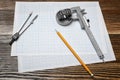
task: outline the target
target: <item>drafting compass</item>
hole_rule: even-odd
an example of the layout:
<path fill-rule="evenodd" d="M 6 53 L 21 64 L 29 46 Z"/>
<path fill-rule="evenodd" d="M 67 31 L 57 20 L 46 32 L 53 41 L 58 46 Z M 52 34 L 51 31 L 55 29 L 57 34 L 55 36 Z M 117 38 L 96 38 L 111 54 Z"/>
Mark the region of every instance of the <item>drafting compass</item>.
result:
<path fill-rule="evenodd" d="M 11 42 L 10 40 L 9 45 L 12 45 L 14 41 L 17 41 L 20 36 L 33 24 L 35 19 L 37 19 L 38 15 L 35 16 L 26 28 L 21 32 L 21 31 L 30 18 L 32 15 L 32 13 L 30 13 L 28 17 L 18 32 L 16 32 L 13 36 L 12 34 Z"/>

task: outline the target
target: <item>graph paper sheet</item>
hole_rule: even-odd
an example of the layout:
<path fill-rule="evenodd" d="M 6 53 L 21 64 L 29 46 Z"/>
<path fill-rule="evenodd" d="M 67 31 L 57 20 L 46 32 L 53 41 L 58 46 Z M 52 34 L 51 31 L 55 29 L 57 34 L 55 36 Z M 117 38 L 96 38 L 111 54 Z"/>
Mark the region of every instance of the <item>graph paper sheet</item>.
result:
<path fill-rule="evenodd" d="M 69 50 L 60 39 L 56 33 L 55 30 L 56 29 L 60 32 L 75 50 L 79 55 L 87 64 L 101 62 L 98 57 L 85 31 L 81 29 L 79 22 L 74 22 L 70 25 L 65 27 L 59 25 L 56 21 L 56 14 L 59 10 L 73 7 L 78 6 L 79 6 L 87 12 L 86 17 L 91 20 L 90 21 L 90 28 L 102 51 L 105 56 L 105 61 L 110 61 L 115 60 L 114 52 L 113 51 L 108 34 L 100 8 L 98 2 L 16 2 L 15 12 L 14 25 L 13 34 L 18 31 L 30 13 L 33 12 L 31 19 L 36 15 L 39 17 L 35 20 L 34 24 L 29 27 L 27 31 L 25 31 L 21 37 L 17 41 L 13 43 L 11 53 L 12 56 L 18 56 L 18 68 L 20 72 L 21 72 L 46 69 L 53 68 L 70 66 L 79 65 L 78 61 L 76 60 Z"/>

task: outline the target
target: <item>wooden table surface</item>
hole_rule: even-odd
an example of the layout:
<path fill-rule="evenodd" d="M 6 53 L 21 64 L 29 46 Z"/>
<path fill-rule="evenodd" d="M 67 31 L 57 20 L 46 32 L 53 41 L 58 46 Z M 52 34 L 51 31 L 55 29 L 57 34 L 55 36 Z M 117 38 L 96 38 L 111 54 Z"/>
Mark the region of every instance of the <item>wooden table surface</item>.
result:
<path fill-rule="evenodd" d="M 84 70 L 82 66 L 74 66 L 62 68 L 45 70 L 40 70 L 32 72 L 23 73 L 19 73 L 17 72 L 18 68 L 17 63 L 17 57 L 14 57 L 10 56 L 11 47 L 8 44 L 9 41 L 12 33 L 13 25 L 14 13 L 15 5 L 15 1 L 17 0 L 0 0 L 0 80 L 44 80 L 48 79 L 53 80 L 94 80 L 120 80 L 120 0 L 99 0 L 101 9 L 104 16 L 105 21 L 110 38 L 115 54 L 117 60 L 112 62 L 102 63 L 94 64 L 90 64 L 88 65 L 89 67 L 95 75 L 95 78 L 91 78 L 88 73 Z M 28 1 L 48 1 L 48 0 L 25 0 Z M 26 1 L 24 0 L 18 0 L 21 1 Z M 50 0 L 49 1 L 53 1 L 54 0 Z M 68 1 L 70 0 L 66 0 L 64 1 Z M 82 1 L 81 0 L 77 0 L 80 1 Z M 63 1 L 65 0 L 60 0 Z M 95 1 L 97 0 L 93 0 Z M 85 0 L 82 0 L 83 1 Z"/>

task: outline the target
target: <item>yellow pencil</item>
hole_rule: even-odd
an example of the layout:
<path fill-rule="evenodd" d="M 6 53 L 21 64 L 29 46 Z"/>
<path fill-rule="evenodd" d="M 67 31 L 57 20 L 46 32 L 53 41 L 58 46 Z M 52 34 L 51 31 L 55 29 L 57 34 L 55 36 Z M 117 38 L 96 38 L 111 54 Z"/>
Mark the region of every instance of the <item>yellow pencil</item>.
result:
<path fill-rule="evenodd" d="M 92 77 L 94 76 L 92 72 L 90 70 L 82 60 L 79 56 L 75 51 L 65 39 L 62 35 L 61 33 L 56 30 L 57 35 L 59 36 L 64 43 L 69 49 L 73 54 L 79 62 L 85 69 Z"/>

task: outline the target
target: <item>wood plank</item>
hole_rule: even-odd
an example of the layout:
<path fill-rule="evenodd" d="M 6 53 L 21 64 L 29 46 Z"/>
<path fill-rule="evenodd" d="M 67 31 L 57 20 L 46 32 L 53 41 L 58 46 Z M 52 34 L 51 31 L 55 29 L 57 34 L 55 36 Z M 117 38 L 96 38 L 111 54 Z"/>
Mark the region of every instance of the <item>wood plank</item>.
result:
<path fill-rule="evenodd" d="M 103 9 L 104 6 L 104 9 L 108 9 L 113 10 L 119 9 L 120 5 L 118 4 L 120 3 L 119 0 L 108 0 L 110 1 L 106 0 L 99 0 L 100 5 Z"/>
<path fill-rule="evenodd" d="M 119 34 L 115 35 L 116 34 L 111 34 L 110 37 L 112 42 L 113 48 L 114 49 L 117 60 L 117 61 L 113 63 L 111 62 L 112 63 L 108 62 L 110 63 L 105 63 L 103 67 L 103 64 L 94 64 L 88 65 L 92 71 L 96 74 L 96 78 L 104 79 L 106 77 L 110 77 L 109 79 L 114 77 L 114 79 L 120 78 L 120 70 L 119 72 L 120 66 L 120 54 L 119 56 L 120 50 L 118 49 L 120 46 L 120 36 Z M 76 66 L 72 67 L 60 68 L 51 70 L 39 71 L 31 72 L 35 74 L 32 74 L 33 78 L 30 79 L 33 79 L 35 77 L 41 78 L 41 76 L 46 78 L 50 77 L 51 79 L 51 77 L 56 79 L 56 80 L 61 78 L 70 79 L 78 79 L 83 78 L 87 79 L 91 77 L 86 73 L 86 71 L 80 66 Z M 16 72 L 17 70 L 17 57 L 12 57 L 10 56 L 10 52 L 7 52 L 11 49 L 10 48 L 5 46 L 9 46 L 10 45 L 4 45 L 7 44 L 8 42 L 4 40 L 8 39 L 7 38 L 3 38 L 1 39 L 0 40 L 0 44 L 4 43 L 5 44 L 1 46 L 0 47 L 3 47 L 3 48 L 0 48 L 1 49 L 2 49 L 5 47 L 7 48 L 5 48 L 6 50 L 2 50 L 2 52 L 0 52 L 0 65 L 1 63 L 0 67 L 1 71 L 0 69 L 1 74 L 3 72 Z M 16 73 L 10 73 L 10 75 L 8 74 L 2 74 L 0 75 L 2 78 L 5 77 L 10 77 L 14 78 L 15 76 L 13 75 L 17 75 L 18 80 L 20 78 L 27 78 L 22 75 L 27 75 L 23 73 L 24 74 Z M 28 78 L 30 76 L 32 76 L 27 74 Z M 2 42 L 3 41 L 5 41 L 5 42 L 6 43 Z M 3 36 L 5 36 L 4 34 Z M 10 49 L 8 49 L 7 49 L 8 48 Z"/>
<path fill-rule="evenodd" d="M 106 23 L 109 34 L 120 34 L 120 22 L 119 24 L 120 20 L 120 14 L 119 16 L 120 12 L 120 7 L 119 9 L 120 5 L 119 6 L 120 2 L 119 0 L 113 0 L 115 1 L 110 0 L 109 2 L 106 0 L 100 0 L 100 4 L 104 18 Z M 4 28 L 3 31 L 1 32 L 5 31 L 4 34 L 7 34 L 6 30 L 4 30 L 5 29 L 12 25 L 13 25 L 14 13 L 15 4 L 15 0 L 10 0 L 9 3 L 7 1 L 9 0 L 1 0 L 0 3 L 0 17 L 1 15 L 0 20 L 0 29 L 3 25 L 4 27 Z M 7 30 L 11 30 L 8 32 L 13 32 L 11 31 L 12 28 Z M 38 1 L 40 0 L 36 0 L 34 1 Z M 31 1 L 33 0 L 28 0 Z M 23 1 L 25 0 L 21 0 Z"/>
<path fill-rule="evenodd" d="M 0 80 L 34 80 L 32 79 L 24 79 L 12 78 L 0 78 Z"/>
<path fill-rule="evenodd" d="M 54 2 L 52 1 L 57 2 L 64 2 L 62 1 L 66 2 L 70 2 L 79 1 L 77 2 L 82 1 L 99 1 L 100 5 L 103 10 L 117 10 L 118 9 L 119 11 L 120 7 L 119 9 L 120 5 L 119 6 L 120 2 L 119 0 L 108 0 L 110 1 L 106 0 L 73 0 L 75 1 L 71 0 L 28 0 L 25 2 Z M 0 0 L 0 10 L 14 10 L 15 6 L 15 2 L 18 1 L 26 1 L 24 0 Z"/>
<path fill-rule="evenodd" d="M 13 25 L 14 14 L 14 10 L 0 10 L 0 25 Z"/>
<path fill-rule="evenodd" d="M 17 61 L 17 57 L 13 57 L 9 55 L 5 55 L 4 57 L 4 55 L 0 55 L 1 56 L 0 59 L 0 73 L 3 72 L 17 72 L 18 68 L 17 63 L 18 65 Z"/>
<path fill-rule="evenodd" d="M 26 1 L 24 0 L 0 0 L 0 80 L 81 80 L 79 79 L 86 80 L 93 80 L 93 78 L 90 78 L 89 74 L 84 70 L 82 66 L 74 66 L 62 68 L 51 69 L 43 70 L 39 70 L 32 72 L 22 73 L 18 73 L 17 71 L 18 69 L 17 57 L 14 57 L 10 56 L 10 52 L 11 48 L 8 43 L 9 43 L 11 37 L 13 25 L 14 16 L 15 2 L 16 1 Z M 92 71 L 95 75 L 95 76 L 94 80 L 120 80 L 120 41 L 120 4 L 119 6 L 120 2 L 119 0 L 99 0 L 102 11 L 107 27 L 111 41 L 115 54 L 117 60 L 116 61 L 104 63 L 90 64 L 88 66 Z M 54 0 L 26 0 L 29 1 L 56 1 Z M 72 0 L 56 0 L 59 1 L 74 1 Z M 77 1 L 92 1 L 90 0 L 74 0 Z M 99 1 L 97 0 L 91 0 L 94 1 Z"/>
<path fill-rule="evenodd" d="M 13 77 L 20 79 L 20 78 L 24 79 L 28 78 L 26 79 L 35 79 L 33 78 L 42 79 L 64 79 L 62 80 L 69 79 L 76 79 L 74 80 L 78 79 L 87 80 L 92 80 L 92 79 L 83 68 L 82 66 L 70 66 L 72 67 L 60 68 L 48 70 L 45 70 L 32 72 L 26 73 L 8 72 L 1 72 L 0 75 L 1 78 L 7 77 L 10 78 L 15 78 Z M 119 74 L 120 76 L 120 70 L 119 72 L 120 67 L 120 63 L 103 63 L 101 64 L 94 64 L 88 65 L 91 70 L 93 71 L 95 75 L 95 79 L 110 80 L 118 79 L 120 78 Z M 104 67 L 103 65 L 104 64 Z"/>
<path fill-rule="evenodd" d="M 0 35 L 12 35 L 13 29 L 13 25 L 0 25 Z"/>

